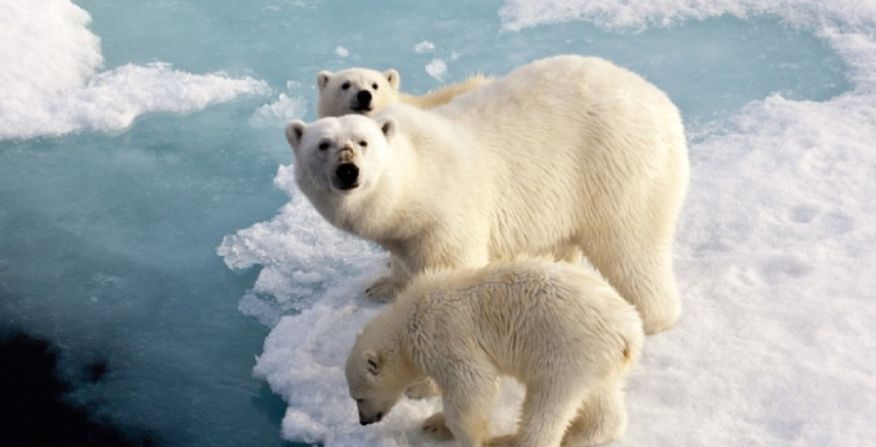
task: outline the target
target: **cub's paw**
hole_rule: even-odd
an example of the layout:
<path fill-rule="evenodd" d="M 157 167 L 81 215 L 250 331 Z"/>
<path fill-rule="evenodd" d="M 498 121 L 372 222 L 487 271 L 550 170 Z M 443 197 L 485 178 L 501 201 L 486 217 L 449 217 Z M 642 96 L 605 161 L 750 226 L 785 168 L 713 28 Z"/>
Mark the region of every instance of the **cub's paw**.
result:
<path fill-rule="evenodd" d="M 443 412 L 438 412 L 426 419 L 422 424 L 422 431 L 430 437 L 436 440 L 449 440 L 453 438 L 451 431 L 446 426 Z"/>
<path fill-rule="evenodd" d="M 484 447 L 513 447 L 517 445 L 516 441 L 516 437 L 513 435 L 506 435 L 497 437 L 488 440 L 484 442 Z"/>
<path fill-rule="evenodd" d="M 405 391 L 405 396 L 411 399 L 424 399 L 439 396 L 441 391 L 431 378 L 426 378 L 409 386 Z"/>
<path fill-rule="evenodd" d="M 365 290 L 365 295 L 376 301 L 383 302 L 389 302 L 394 300 L 398 283 L 388 276 L 386 276 L 378 279 L 369 287 Z"/>

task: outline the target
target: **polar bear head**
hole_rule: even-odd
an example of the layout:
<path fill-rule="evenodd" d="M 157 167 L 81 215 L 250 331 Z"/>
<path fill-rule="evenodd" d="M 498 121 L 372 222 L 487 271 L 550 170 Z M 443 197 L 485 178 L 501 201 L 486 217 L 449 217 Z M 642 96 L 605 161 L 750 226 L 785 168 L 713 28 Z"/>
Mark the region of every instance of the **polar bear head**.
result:
<path fill-rule="evenodd" d="M 358 337 L 347 359 L 345 371 L 350 397 L 356 401 L 360 424 L 366 425 L 380 421 L 396 404 L 406 388 L 418 378 L 411 367 L 410 362 L 405 359 L 398 344 L 392 342 L 399 340 L 392 334 L 398 327 L 384 320 L 385 314 L 368 324 L 365 329 Z"/>
<path fill-rule="evenodd" d="M 312 194 L 320 194 L 332 196 L 346 196 L 366 193 L 377 184 L 386 165 L 389 154 L 389 140 L 394 136 L 397 126 L 396 121 L 390 118 L 383 118 L 378 121 L 359 115 L 347 115 L 339 117 L 322 118 L 310 124 L 297 120 L 290 123 L 286 129 L 286 137 L 296 156 L 295 170 L 296 180 L 304 192 L 314 201 Z"/>
<path fill-rule="evenodd" d="M 371 115 L 398 101 L 400 79 L 399 74 L 395 69 L 382 72 L 361 68 L 352 68 L 334 73 L 327 71 L 320 71 L 317 76 L 317 85 L 319 93 L 318 113 L 320 117 L 339 116 L 353 113 Z"/>

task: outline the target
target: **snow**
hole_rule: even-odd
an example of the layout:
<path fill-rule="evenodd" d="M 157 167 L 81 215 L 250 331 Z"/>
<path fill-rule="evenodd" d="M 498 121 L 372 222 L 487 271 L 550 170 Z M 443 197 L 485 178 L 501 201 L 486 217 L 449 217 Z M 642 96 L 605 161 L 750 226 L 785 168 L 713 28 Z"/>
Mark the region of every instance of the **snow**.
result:
<path fill-rule="evenodd" d="M 0 73 L 0 139 L 27 138 L 44 135 L 55 136 L 85 130 L 113 131 L 126 128 L 143 113 L 163 111 L 186 113 L 201 109 L 211 104 L 229 101 L 242 95 L 267 93 L 269 87 L 263 82 L 249 77 L 233 78 L 222 72 L 199 75 L 176 70 L 168 63 L 156 62 L 145 65 L 127 64 L 110 70 L 99 72 L 103 61 L 99 38 L 88 30 L 89 14 L 68 0 L 51 0 L 39 2 L 16 0 L 6 4 L 0 18 L 0 60 L 10 61 Z"/>
<path fill-rule="evenodd" d="M 828 23 L 840 24 L 852 28 L 871 27 L 876 19 L 876 3 L 856 0 L 834 0 L 827 2 L 816 0 L 715 0 L 707 2 L 699 0 L 648 0 L 633 2 L 620 2 L 609 0 L 506 0 L 498 12 L 507 30 L 518 30 L 539 25 L 581 20 L 590 21 L 606 27 L 629 27 L 640 28 L 651 25 L 665 26 L 681 21 L 692 19 L 702 20 L 707 18 L 728 15 L 744 18 L 767 14 L 779 16 L 792 23 L 822 26 Z"/>
<path fill-rule="evenodd" d="M 337 46 L 335 49 L 335 54 L 341 58 L 345 58 L 349 56 L 350 54 L 349 50 L 341 46 Z"/>
<path fill-rule="evenodd" d="M 270 128 L 284 127 L 287 122 L 300 117 L 304 114 L 306 103 L 302 98 L 287 96 L 287 93 L 280 93 L 274 102 L 260 106 L 254 113 L 250 122 L 259 127 Z"/>
<path fill-rule="evenodd" d="M 746 18 L 769 13 L 818 34 L 847 63 L 852 90 L 823 102 L 789 99 L 778 93 L 752 102 L 731 116 L 689 128 L 692 181 L 675 246 L 676 271 L 686 307 L 683 320 L 674 330 L 648 339 L 642 363 L 629 380 L 627 399 L 630 423 L 626 437 L 618 445 L 738 445 L 771 446 L 869 445 L 876 441 L 876 381 L 872 380 L 876 365 L 876 307 L 873 303 L 876 227 L 876 69 L 876 5 L 858 1 L 719 1 L 713 2 L 656 0 L 643 2 L 508 0 L 499 12 L 506 30 L 513 31 L 577 19 L 616 29 L 641 29 L 728 14 Z M 289 404 L 281 429 L 285 439 L 336 445 L 421 445 L 416 423 L 437 407 L 437 401 L 401 402 L 381 424 L 360 428 L 344 383 L 342 365 L 355 334 L 381 307 L 364 299 L 360 291 L 384 269 L 385 256 L 372 246 L 339 232 L 320 219 L 295 189 L 290 167 L 282 167 L 274 182 L 292 198 L 277 217 L 225 238 L 219 250 L 230 267 L 264 266 L 250 294 L 240 302 L 243 310 L 274 326 L 253 371 Z M 521 391 L 511 386 L 504 391 L 495 411 L 493 431 L 509 431 Z M 429 75 L 440 79 L 447 69 L 442 60 L 436 58 L 426 67 Z"/>
<path fill-rule="evenodd" d="M 387 255 L 374 246 L 330 227 L 295 188 L 282 126 L 291 118 L 314 119 L 315 73 L 354 65 L 401 71 L 404 89 L 416 93 L 481 72 L 496 76 L 539 57 L 564 52 L 603 55 L 639 72 L 668 92 L 686 115 L 693 179 L 675 245 L 676 269 L 686 308 L 683 321 L 675 330 L 648 339 L 643 361 L 628 383 L 629 431 L 620 445 L 864 446 L 876 444 L 873 276 L 876 204 L 876 2 L 855 0 L 734 0 L 550 1 L 522 0 L 411 2 L 375 7 L 336 0 L 170 1 L 0 1 L 0 253 L 0 335 L 17 329 L 51 341 L 60 350 L 62 375 L 73 384 L 68 400 L 85 405 L 95 418 L 154 435 L 158 445 L 179 446 L 287 445 L 282 439 L 338 445 L 421 445 L 416 424 L 438 406 L 437 401 L 403 402 L 383 423 L 360 428 L 340 370 L 356 331 L 382 307 L 363 298 L 362 289 L 386 269 Z M 522 390 L 511 385 L 500 396 L 492 426 L 497 433 L 511 430 Z M 87 365 L 104 361 L 108 373 L 98 383 L 87 380 Z"/>

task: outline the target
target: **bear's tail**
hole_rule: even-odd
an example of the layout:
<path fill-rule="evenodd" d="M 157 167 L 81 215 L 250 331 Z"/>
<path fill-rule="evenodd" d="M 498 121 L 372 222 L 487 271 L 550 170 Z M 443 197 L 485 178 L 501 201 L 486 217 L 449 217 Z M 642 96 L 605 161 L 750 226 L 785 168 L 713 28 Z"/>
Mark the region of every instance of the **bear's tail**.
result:
<path fill-rule="evenodd" d="M 623 363 L 623 367 L 626 369 L 633 363 L 634 359 L 630 345 L 628 340 L 624 339 L 624 344 L 622 349 Z"/>
<path fill-rule="evenodd" d="M 620 370 L 625 374 L 638 362 L 643 342 L 644 336 L 640 328 L 638 333 L 621 335 L 621 361 Z"/>

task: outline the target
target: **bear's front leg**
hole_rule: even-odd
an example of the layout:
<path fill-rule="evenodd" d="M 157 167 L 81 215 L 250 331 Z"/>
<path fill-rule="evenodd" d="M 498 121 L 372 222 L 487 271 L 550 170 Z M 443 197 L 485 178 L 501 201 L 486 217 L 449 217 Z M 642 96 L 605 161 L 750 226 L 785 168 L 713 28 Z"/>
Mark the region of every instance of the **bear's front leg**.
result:
<path fill-rule="evenodd" d="M 378 302 L 389 302 L 394 301 L 397 291 L 401 288 L 402 284 L 394 280 L 392 276 L 384 276 L 372 283 L 365 291 L 366 296 Z"/>
<path fill-rule="evenodd" d="M 388 275 L 379 278 L 365 290 L 365 295 L 376 301 L 383 302 L 390 302 L 394 300 L 396 295 L 404 286 L 408 276 L 402 260 L 393 255 L 390 260 L 390 271 Z"/>
<path fill-rule="evenodd" d="M 490 411 L 498 388 L 495 369 L 489 363 L 472 359 L 471 363 L 465 364 L 455 364 L 451 371 L 441 372 L 435 378 L 444 393 L 442 397 L 445 424 L 460 446 L 467 447 L 481 447 L 488 434 L 488 424 Z"/>
<path fill-rule="evenodd" d="M 425 399 L 438 396 L 441 394 L 439 389 L 432 379 L 427 377 L 409 386 L 405 391 L 405 396 L 411 399 Z"/>

